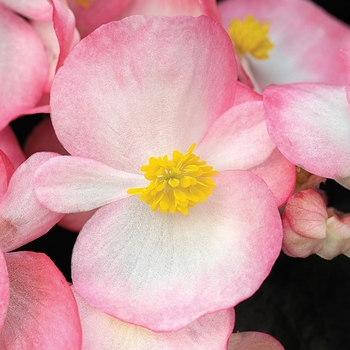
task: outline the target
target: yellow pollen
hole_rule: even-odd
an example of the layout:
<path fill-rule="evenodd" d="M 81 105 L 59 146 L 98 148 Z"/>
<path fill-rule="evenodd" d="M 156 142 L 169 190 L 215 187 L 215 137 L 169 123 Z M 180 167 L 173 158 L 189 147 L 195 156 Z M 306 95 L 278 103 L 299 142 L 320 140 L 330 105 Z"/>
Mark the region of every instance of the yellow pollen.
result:
<path fill-rule="evenodd" d="M 239 55 L 243 55 L 249 53 L 257 59 L 267 59 L 269 56 L 268 52 L 274 47 L 273 43 L 269 40 L 268 36 L 269 30 L 269 22 L 262 23 L 256 20 L 252 15 L 248 15 L 243 21 L 237 19 L 233 19 L 229 27 L 228 32 L 231 39 L 234 45 L 236 51 Z"/>
<path fill-rule="evenodd" d="M 149 204 L 153 211 L 159 211 L 164 214 L 168 212 L 172 213 L 178 212 L 187 215 L 190 207 L 194 206 L 199 202 L 205 202 L 207 196 L 211 195 L 213 189 L 216 188 L 213 178 L 218 172 L 214 170 L 211 166 L 206 165 L 206 161 L 201 161 L 199 156 L 192 153 L 196 145 L 192 144 L 188 151 L 184 154 L 177 150 L 173 152 L 171 161 L 167 155 L 158 158 L 150 157 L 148 165 L 142 166 L 140 171 L 144 172 L 144 177 L 151 182 L 148 187 L 142 188 L 132 188 L 127 191 L 128 194 L 139 194 L 141 200 Z"/>
<path fill-rule="evenodd" d="M 90 2 L 97 1 L 95 0 L 75 0 L 75 2 L 76 2 L 83 7 L 87 9 L 88 8 L 90 7 Z"/>

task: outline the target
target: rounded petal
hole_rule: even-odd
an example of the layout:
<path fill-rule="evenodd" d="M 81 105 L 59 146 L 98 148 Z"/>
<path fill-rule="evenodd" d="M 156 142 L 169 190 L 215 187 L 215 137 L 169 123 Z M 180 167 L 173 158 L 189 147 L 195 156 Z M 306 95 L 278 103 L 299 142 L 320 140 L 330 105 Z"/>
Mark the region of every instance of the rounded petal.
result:
<path fill-rule="evenodd" d="M 169 350 L 200 350 L 204 349 L 217 350 L 222 350 L 226 349 L 228 338 L 232 331 L 234 323 L 234 309 L 219 311 L 215 313 L 206 315 L 197 320 L 180 331 L 167 333 L 155 333 L 147 329 L 120 321 L 87 304 L 87 303 L 79 294 L 75 292 L 77 302 L 81 319 L 83 338 L 82 350 L 108 350 L 112 349 L 125 350 L 152 350 L 156 349 Z"/>
<path fill-rule="evenodd" d="M 268 159 L 263 163 L 255 167 L 250 169 L 250 171 L 262 178 L 266 183 L 274 195 L 278 206 L 282 206 L 292 194 L 295 187 L 296 181 L 296 169 L 295 165 L 287 160 L 276 147 Z"/>
<path fill-rule="evenodd" d="M 317 84 L 293 84 L 282 86 L 270 86 L 264 90 L 264 104 L 266 115 L 266 121 L 268 132 L 280 151 L 288 160 L 311 173 L 328 178 L 346 177 L 350 176 L 350 110 L 343 87 L 335 87 Z"/>
<path fill-rule="evenodd" d="M 1 250 L 0 251 L 0 332 L 2 328 L 6 317 L 6 314 L 10 295 L 9 286 L 9 280 L 7 268 L 5 259 L 3 254 Z"/>
<path fill-rule="evenodd" d="M 74 297 L 68 284 L 61 273 L 54 264 L 45 254 L 29 252 L 16 252 L 14 253 L 6 253 L 6 258 L 10 281 L 10 301 L 4 326 L 0 333 L 0 348 L 5 349 L 44 349 L 67 350 L 81 350 L 81 330 L 78 312 Z"/>
<path fill-rule="evenodd" d="M 284 348 L 279 341 L 274 338 L 270 335 L 265 333 L 257 332 L 241 332 L 232 334 L 229 341 L 228 350 L 284 350 Z"/>
<path fill-rule="evenodd" d="M 196 153 L 210 165 L 218 171 L 225 170 L 242 169 L 246 170 L 259 165 L 266 161 L 276 147 L 267 133 L 264 115 L 264 110 L 262 101 L 251 102 L 243 103 L 230 109 L 214 122 L 197 148 Z"/>
<path fill-rule="evenodd" d="M 62 218 L 62 214 L 53 213 L 41 204 L 36 197 L 32 183 L 35 171 L 42 164 L 49 159 L 58 155 L 51 153 L 36 153 L 26 161 L 16 170 L 11 178 L 7 191 L 0 202 L 0 226 L 1 230 L 0 241 L 0 245 L 4 251 L 8 251 L 13 250 L 41 236 L 46 233 Z"/>
<path fill-rule="evenodd" d="M 281 249 L 282 233 L 281 221 L 273 195 L 260 178 L 246 171 L 226 171 L 218 174 L 215 179 L 217 187 L 204 203 L 200 203 L 191 209 L 187 216 L 180 214 L 161 214 L 152 210 L 135 196 L 125 199 L 99 209 L 83 228 L 78 237 L 73 251 L 72 262 L 72 278 L 77 292 L 85 298 L 89 304 L 121 320 L 157 331 L 176 331 L 194 321 L 204 314 L 231 307 L 253 294 L 259 287 L 268 274 Z"/>
<path fill-rule="evenodd" d="M 71 213 L 91 210 L 129 196 L 126 191 L 131 188 L 139 188 L 146 187 L 149 183 L 143 176 L 120 171 L 93 160 L 86 158 L 67 156 L 60 156 L 52 159 L 46 162 L 35 172 L 34 185 L 36 194 L 40 202 L 48 208 L 53 211 L 64 213 Z"/>
<path fill-rule="evenodd" d="M 29 23 L 19 16 L 0 5 L 0 40 L 1 44 L 0 57 L 0 78 L 1 84 L 0 107 L 0 130 L 25 110 L 35 106 L 42 94 L 47 79 L 48 71 L 48 64 L 46 54 L 42 44 L 39 38 Z"/>
<path fill-rule="evenodd" d="M 157 17 L 133 16 L 117 22 L 112 22 L 101 27 L 76 45 L 57 74 L 53 85 L 51 97 L 52 120 L 54 128 L 60 141 L 70 154 L 94 159 L 123 171 L 139 173 L 140 166 L 146 164 L 150 156 L 161 156 L 176 149 L 185 152 L 190 145 L 200 140 L 211 122 L 232 106 L 237 76 L 235 59 L 231 44 L 226 34 L 219 24 L 204 16 L 196 18 L 188 17 Z"/>
<path fill-rule="evenodd" d="M 257 60 L 246 55 L 255 79 L 262 88 L 270 84 L 282 84 L 300 82 L 314 82 L 341 85 L 345 84 L 345 77 L 341 61 L 340 49 L 348 44 L 350 37 L 350 27 L 335 18 L 311 1 L 279 0 L 227 0 L 219 3 L 219 7 L 222 17 L 223 25 L 226 29 L 233 18 L 243 19 L 249 15 L 253 15 L 259 22 L 269 22 L 269 37 L 275 47 L 269 52 L 270 58 L 263 60 Z"/>

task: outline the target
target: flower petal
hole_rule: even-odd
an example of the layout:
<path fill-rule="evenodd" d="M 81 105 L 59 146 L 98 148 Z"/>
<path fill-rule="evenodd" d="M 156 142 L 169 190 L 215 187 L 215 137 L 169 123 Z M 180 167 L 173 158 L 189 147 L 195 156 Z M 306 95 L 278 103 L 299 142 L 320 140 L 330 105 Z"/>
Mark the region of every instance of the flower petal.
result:
<path fill-rule="evenodd" d="M 228 338 L 232 331 L 234 323 L 234 309 L 225 310 L 203 316 L 180 331 L 167 333 L 155 333 L 147 329 L 120 321 L 87 304 L 85 300 L 77 293 L 74 292 L 77 302 L 81 319 L 83 335 L 83 344 L 82 348 L 85 350 L 108 350 L 112 349 L 125 350 L 152 350 L 156 349 L 169 350 L 203 350 L 201 349 L 220 350 L 226 348 Z"/>
<path fill-rule="evenodd" d="M 274 198 L 262 180 L 248 171 L 229 171 L 220 173 L 215 178 L 217 188 L 205 203 L 200 203 L 190 209 L 190 213 L 186 216 L 179 213 L 164 215 L 153 211 L 135 196 L 117 202 L 99 209 L 83 228 L 79 235 L 74 248 L 72 259 L 72 278 L 77 292 L 85 298 L 89 304 L 121 320 L 157 331 L 176 331 L 192 322 L 204 314 L 231 307 L 254 293 L 268 274 L 281 249 L 282 233 L 281 221 Z"/>
<path fill-rule="evenodd" d="M 48 66 L 46 54 L 39 38 L 29 23 L 19 16 L 0 5 L 0 40 L 1 44 L 0 57 L 0 78 L 1 84 L 0 107 L 0 130 L 4 128 L 8 123 L 24 111 L 34 106 L 39 100 L 43 92 L 48 73 Z"/>
<path fill-rule="evenodd" d="M 51 153 L 36 153 L 26 161 L 16 170 L 11 178 L 7 191 L 0 202 L 0 226 L 1 230 L 0 241 L 0 245 L 4 251 L 8 251 L 13 250 L 37 238 L 46 233 L 62 218 L 61 214 L 51 212 L 47 208 L 40 204 L 35 195 L 32 183 L 33 179 L 34 173 L 39 166 L 49 159 L 58 155 Z"/>
<path fill-rule="evenodd" d="M 45 21 L 50 21 L 52 16 L 52 7 L 49 0 L 29 0 L 31 1 L 23 0 L 15 0 L 17 1 L 9 0 L 0 0 L 0 3 L 4 4 L 5 6 L 9 8 L 14 12 L 18 13 L 24 17 L 32 20 Z"/>
<path fill-rule="evenodd" d="M 3 130 L 0 131 L 0 148 L 7 156 L 10 160 L 16 169 L 20 164 L 24 162 L 26 158 L 21 148 L 15 135 L 10 126 L 6 126 Z"/>
<path fill-rule="evenodd" d="M 7 253 L 6 258 L 10 281 L 10 301 L 4 326 L 0 333 L 0 348 L 5 349 L 36 349 L 77 350 L 81 349 L 81 330 L 78 311 L 73 295 L 68 284 L 61 273 L 49 258 L 43 253 L 24 252 Z"/>
<path fill-rule="evenodd" d="M 246 170 L 263 163 L 269 157 L 276 146 L 272 141 L 267 132 L 265 122 L 263 104 L 261 100 L 254 102 L 246 102 L 232 108 L 215 121 L 213 125 L 209 128 L 207 133 L 196 149 L 196 153 L 210 165 L 219 171 L 224 170 L 242 169 Z"/>
<path fill-rule="evenodd" d="M 350 176 L 350 108 L 347 101 L 344 88 L 317 84 L 293 84 L 282 86 L 270 86 L 264 90 L 264 103 L 266 114 L 266 121 L 268 132 L 280 151 L 288 160 L 313 174 L 328 178 L 346 177 Z"/>
<path fill-rule="evenodd" d="M 57 74 L 52 88 L 51 103 L 53 125 L 59 139 L 70 154 L 92 158 L 123 171 L 138 173 L 140 166 L 146 164 L 150 156 L 162 156 L 176 149 L 185 152 L 190 145 L 200 140 L 211 122 L 233 105 L 237 74 L 235 59 L 231 43 L 221 26 L 204 16 L 196 18 L 188 17 L 157 17 L 133 16 L 117 22 L 112 22 L 101 27 L 76 45 Z"/>
<path fill-rule="evenodd" d="M 276 199 L 277 204 L 279 207 L 284 204 L 291 195 L 295 187 L 296 179 L 296 169 L 295 165 L 287 160 L 276 147 L 269 158 L 263 163 L 255 167 L 250 169 L 250 171 L 262 178 L 266 183 L 274 195 Z"/>
<path fill-rule="evenodd" d="M 0 251 L 0 330 L 2 329 L 6 316 L 7 309 L 10 295 L 9 288 L 9 281 L 7 268 L 5 259 L 3 254 L 1 250 Z"/>
<path fill-rule="evenodd" d="M 14 172 L 14 168 L 11 162 L 5 153 L 0 149 L 0 200 L 6 192 L 8 187 L 8 184 Z"/>
<path fill-rule="evenodd" d="M 52 159 L 46 162 L 36 171 L 34 182 L 35 192 L 40 202 L 48 208 L 53 211 L 64 213 L 87 211 L 129 196 L 127 190 L 135 187 L 139 188 L 146 187 L 149 182 L 141 175 L 131 174 L 126 172 L 122 172 L 91 159 L 78 157 L 66 156 L 61 156 Z"/>

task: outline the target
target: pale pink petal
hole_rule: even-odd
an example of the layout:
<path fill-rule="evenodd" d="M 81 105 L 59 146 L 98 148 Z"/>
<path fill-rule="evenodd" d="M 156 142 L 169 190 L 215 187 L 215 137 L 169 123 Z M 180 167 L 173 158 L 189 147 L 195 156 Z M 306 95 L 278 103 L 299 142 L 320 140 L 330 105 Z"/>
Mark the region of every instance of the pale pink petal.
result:
<path fill-rule="evenodd" d="M 59 46 L 59 54 L 58 56 L 56 70 L 61 67 L 66 57 L 72 48 L 74 46 L 79 42 L 80 36 L 75 27 L 75 18 L 73 13 L 69 8 L 66 0 L 50 0 L 53 6 L 53 14 L 52 18 L 53 24 L 56 34 Z"/>
<path fill-rule="evenodd" d="M 284 350 L 284 348 L 279 341 L 270 335 L 265 333 L 257 332 L 240 332 L 232 334 L 229 341 L 228 350 Z"/>
<path fill-rule="evenodd" d="M 243 103 L 245 102 L 258 101 L 263 99 L 262 95 L 256 92 L 250 87 L 238 81 L 237 84 L 235 96 L 234 105 L 238 105 Z"/>
<path fill-rule="evenodd" d="M 222 17 L 223 25 L 226 29 L 233 18 L 242 19 L 249 15 L 253 15 L 256 20 L 263 22 L 269 21 L 269 37 L 275 47 L 269 52 L 270 57 L 265 60 L 258 60 L 246 55 L 245 57 L 249 62 L 250 67 L 255 79 L 259 84 L 261 88 L 273 83 L 280 84 L 299 82 L 315 82 L 339 85 L 345 84 L 345 75 L 341 64 L 340 51 L 350 40 L 350 27 L 335 18 L 311 1 L 279 0 L 227 0 L 219 3 L 219 7 Z"/>
<path fill-rule="evenodd" d="M 39 36 L 44 46 L 46 53 L 48 61 L 49 66 L 49 70 L 47 82 L 44 91 L 47 93 L 49 93 L 51 89 L 53 79 L 56 72 L 56 69 L 59 52 L 59 46 L 54 28 L 53 27 L 53 21 L 44 22 L 40 21 L 36 21 L 31 23 L 38 36 Z"/>
<path fill-rule="evenodd" d="M 1 250 L 0 251 L 0 330 L 2 329 L 6 316 L 7 309 L 10 295 L 9 288 L 9 281 L 7 268 L 5 259 L 3 254 Z"/>
<path fill-rule="evenodd" d="M 21 148 L 15 135 L 10 126 L 6 126 L 3 130 L 0 131 L 0 148 L 7 156 L 10 160 L 16 169 L 20 164 L 24 162 L 26 158 Z"/>
<path fill-rule="evenodd" d="M 63 213 L 71 213 L 91 210 L 129 196 L 126 191 L 131 188 L 140 188 L 148 186 L 149 182 L 141 175 L 133 174 L 120 171 L 91 159 L 78 157 L 66 156 L 61 156 L 49 160 L 38 169 L 35 174 L 34 184 L 36 195 L 41 203 L 51 210 Z"/>
<path fill-rule="evenodd" d="M 54 264 L 45 254 L 29 252 L 5 253 L 10 281 L 10 301 L 4 326 L 0 333 L 0 348 L 5 350 L 16 349 L 44 349 L 67 350 L 81 350 L 81 329 L 77 307 L 74 297 L 68 284 L 61 273 Z"/>
<path fill-rule="evenodd" d="M 23 16 L 32 20 L 45 21 L 50 21 L 52 16 L 52 7 L 49 0 L 44 0 L 0 0 L 0 3 Z"/>
<path fill-rule="evenodd" d="M 153 350 L 157 349 L 166 350 L 201 350 L 205 349 L 216 350 L 225 350 L 227 347 L 227 341 L 232 331 L 234 323 L 234 309 L 219 311 L 215 313 L 206 315 L 197 320 L 180 331 L 167 333 L 155 333 L 147 329 L 129 324 L 118 320 L 89 305 L 79 294 L 75 292 L 81 320 L 83 336 L 82 350 L 108 350 L 112 349 L 125 350 Z"/>
<path fill-rule="evenodd" d="M 91 211 L 75 213 L 67 214 L 58 222 L 58 225 L 68 230 L 75 232 L 79 232 L 82 228 L 88 219 L 89 220 L 92 216 L 97 211 L 95 210 L 89 210 Z"/>
<path fill-rule="evenodd" d="M 264 110 L 262 101 L 251 102 L 243 103 L 230 109 L 214 122 L 214 124 L 209 128 L 207 133 L 196 149 L 196 153 L 217 171 L 225 170 L 242 169 L 246 170 L 259 165 L 266 161 L 276 147 L 267 133 L 264 115 Z"/>
<path fill-rule="evenodd" d="M 52 122 L 59 139 L 69 153 L 98 160 L 120 170 L 138 173 L 141 166 L 147 163 L 150 156 L 162 156 L 177 149 L 185 153 L 191 144 L 199 141 L 203 136 L 207 127 L 233 104 L 237 73 L 234 55 L 230 41 L 221 26 L 207 17 L 156 17 L 132 16 L 118 22 L 112 22 L 100 28 L 76 45 L 57 74 L 53 85 L 51 98 Z"/>
<path fill-rule="evenodd" d="M 89 5 L 87 8 L 78 3 L 80 1 L 72 0 L 66 0 L 72 10 L 75 16 L 76 20 L 76 25 L 82 37 L 84 37 L 102 25 L 115 20 L 119 18 L 121 11 L 133 0 L 97 0 L 99 1 L 90 0 L 88 1 Z"/>
<path fill-rule="evenodd" d="M 280 151 L 288 160 L 311 173 L 328 178 L 350 177 L 350 110 L 343 87 L 335 87 L 317 84 L 293 84 L 282 86 L 270 86 L 264 90 L 264 103 L 266 114 L 266 123 L 270 135 Z"/>
<path fill-rule="evenodd" d="M 39 38 L 29 23 L 19 16 L 0 5 L 0 40 L 1 44 L 0 57 L 0 78 L 1 84 L 0 107 L 0 130 L 4 128 L 8 123 L 29 108 L 34 107 L 41 97 L 47 79 L 48 69 L 48 65 L 45 50 Z"/>
<path fill-rule="evenodd" d="M 310 189 L 296 193 L 288 200 L 282 218 L 284 235 L 283 242 L 283 251 L 288 255 L 296 257 L 305 257 L 318 252 L 322 248 L 326 235 L 328 214 L 327 213 L 327 209 L 323 199 L 316 191 Z"/>
<path fill-rule="evenodd" d="M 58 155 L 51 153 L 36 153 L 26 161 L 16 170 L 11 178 L 7 191 L 0 202 L 0 226 L 1 230 L 0 241 L 0 245 L 4 251 L 9 251 L 17 248 L 37 238 L 46 233 L 61 219 L 62 215 L 56 213 L 50 212 L 47 208 L 40 204 L 35 195 L 32 183 L 33 179 L 34 173 L 39 166 L 49 159 Z"/>
<path fill-rule="evenodd" d="M 24 149 L 25 154 L 29 157 L 31 155 L 37 152 L 55 152 L 63 155 L 67 155 L 68 153 L 59 142 L 52 126 L 51 119 L 49 118 L 45 118 L 37 125 L 34 128 L 25 140 Z"/>
<path fill-rule="evenodd" d="M 291 195 L 295 187 L 296 177 L 296 169 L 295 165 L 287 160 L 276 147 L 268 159 L 263 163 L 253 168 L 249 169 L 251 171 L 255 174 L 261 177 L 266 183 L 274 195 L 278 206 L 283 205 Z"/>
<path fill-rule="evenodd" d="M 72 277 L 76 290 L 93 306 L 111 315 L 127 322 L 143 326 L 156 331 L 176 331 L 192 322 L 204 314 L 231 307 L 253 294 L 269 273 L 273 264 L 280 252 L 282 237 L 281 221 L 273 195 L 260 178 L 246 171 L 228 171 L 217 174 L 215 180 L 217 187 L 204 203 L 200 203 L 191 209 L 187 216 L 178 213 L 165 215 L 153 211 L 135 195 L 99 209 L 93 217 L 88 221 L 79 234 L 72 256 Z"/>
<path fill-rule="evenodd" d="M 8 187 L 8 184 L 13 174 L 15 169 L 14 169 L 13 165 L 5 153 L 0 149 L 0 200 L 6 192 Z"/>

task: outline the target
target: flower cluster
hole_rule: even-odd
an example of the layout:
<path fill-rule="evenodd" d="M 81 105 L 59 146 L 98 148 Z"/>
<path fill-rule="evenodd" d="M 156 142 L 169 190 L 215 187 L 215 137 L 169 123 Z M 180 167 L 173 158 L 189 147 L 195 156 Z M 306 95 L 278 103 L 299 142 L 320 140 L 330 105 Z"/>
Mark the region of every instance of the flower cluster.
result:
<path fill-rule="evenodd" d="M 290 256 L 305 257 L 315 253 L 328 260 L 341 253 L 350 256 L 350 222 L 348 214 L 327 207 L 326 194 L 319 189 L 319 184 L 331 178 L 350 190 L 350 29 L 311 3 L 303 0 L 227 0 L 217 3 L 213 0 L 28 0 L 16 1 L 0 0 L 0 72 L 2 85 L 0 102 L 0 349 L 104 350 L 201 349 L 215 350 L 284 349 L 271 335 L 257 332 L 232 333 L 235 321 L 234 307 L 255 293 L 269 274 L 281 250 Z M 68 282 L 46 254 L 14 250 L 47 233 L 56 223 L 70 230 L 79 232 L 71 257 L 72 283 Z M 50 114 L 29 135 L 22 149 L 8 123 L 21 116 L 27 118 L 36 113 Z"/>

